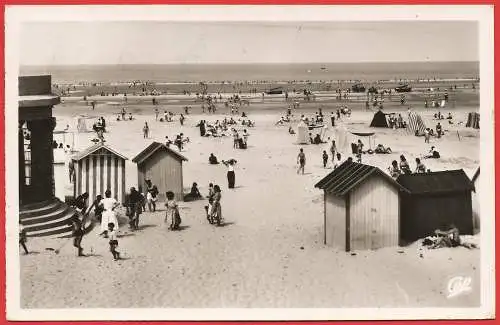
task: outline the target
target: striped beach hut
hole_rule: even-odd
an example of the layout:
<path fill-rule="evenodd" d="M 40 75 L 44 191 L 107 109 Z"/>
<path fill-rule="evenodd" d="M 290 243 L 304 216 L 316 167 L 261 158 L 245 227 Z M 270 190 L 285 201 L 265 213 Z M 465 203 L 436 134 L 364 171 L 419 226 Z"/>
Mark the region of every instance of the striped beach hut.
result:
<path fill-rule="evenodd" d="M 98 143 L 78 153 L 74 156 L 76 179 L 74 183 L 74 195 L 75 197 L 88 191 L 91 202 L 99 194 L 103 195 L 107 189 L 111 190 L 112 196 L 120 202 L 124 202 L 126 189 L 125 186 L 125 161 L 127 158 L 102 143 Z"/>
<path fill-rule="evenodd" d="M 419 133 L 417 134 L 424 134 L 426 127 L 420 115 L 414 112 L 410 112 L 409 111 L 408 116 L 407 130 L 413 134 Z"/>

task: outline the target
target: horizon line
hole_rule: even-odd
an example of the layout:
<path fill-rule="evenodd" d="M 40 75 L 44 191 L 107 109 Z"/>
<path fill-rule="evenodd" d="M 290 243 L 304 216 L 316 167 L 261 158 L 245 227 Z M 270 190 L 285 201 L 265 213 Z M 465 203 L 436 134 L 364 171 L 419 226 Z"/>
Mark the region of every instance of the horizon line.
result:
<path fill-rule="evenodd" d="M 398 64 L 411 63 L 480 63 L 480 60 L 452 60 L 448 61 L 444 60 L 417 60 L 413 61 L 356 61 L 358 62 L 351 61 L 339 62 L 341 61 L 333 62 L 178 62 L 156 63 L 95 63 L 73 64 L 20 64 L 19 67 L 50 67 L 73 66 L 111 66 L 150 65 L 204 65 L 256 65 L 260 64 L 264 65 L 269 64 L 269 65 L 274 64 L 290 65 L 297 64 L 321 64 L 325 65 L 330 64 L 381 64 L 398 63 Z"/>

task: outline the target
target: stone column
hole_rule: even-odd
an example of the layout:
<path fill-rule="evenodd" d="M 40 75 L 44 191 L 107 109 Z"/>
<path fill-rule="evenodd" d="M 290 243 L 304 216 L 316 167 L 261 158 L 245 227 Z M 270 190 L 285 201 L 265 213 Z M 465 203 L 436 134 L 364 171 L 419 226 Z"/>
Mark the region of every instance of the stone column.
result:
<path fill-rule="evenodd" d="M 52 146 L 53 140 L 53 130 L 55 126 L 55 118 L 50 118 L 46 119 L 34 120 L 28 122 L 28 127 L 31 132 L 31 185 L 30 202 L 36 202 L 53 199 L 55 195 L 53 183 L 53 150 Z"/>

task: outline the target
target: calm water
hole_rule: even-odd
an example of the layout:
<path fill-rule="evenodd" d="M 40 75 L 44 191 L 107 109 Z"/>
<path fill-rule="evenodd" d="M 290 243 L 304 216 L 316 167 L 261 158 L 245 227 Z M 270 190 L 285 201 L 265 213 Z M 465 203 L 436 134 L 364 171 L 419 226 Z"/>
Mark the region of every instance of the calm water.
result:
<path fill-rule="evenodd" d="M 137 80 L 159 82 L 189 82 L 212 81 L 244 81 L 248 80 L 257 81 L 342 80 L 364 80 L 368 81 L 408 79 L 426 79 L 430 78 L 449 79 L 463 78 L 467 79 L 479 77 L 479 62 L 419 62 L 399 63 L 330 63 L 320 64 L 316 63 L 306 64 L 187 64 L 165 65 L 112 65 L 48 66 L 24 66 L 20 68 L 21 75 L 42 74 L 51 74 L 54 83 L 91 82 L 120 82 Z"/>

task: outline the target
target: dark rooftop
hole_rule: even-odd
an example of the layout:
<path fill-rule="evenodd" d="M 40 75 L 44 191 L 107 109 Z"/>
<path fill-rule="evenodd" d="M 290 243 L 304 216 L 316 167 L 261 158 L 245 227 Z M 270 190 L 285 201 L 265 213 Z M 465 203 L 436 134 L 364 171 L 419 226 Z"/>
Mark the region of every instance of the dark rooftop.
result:
<path fill-rule="evenodd" d="M 405 188 L 412 194 L 438 194 L 458 192 L 473 190 L 474 188 L 473 184 L 462 169 L 458 170 L 443 171 L 427 173 L 404 175 L 398 177 L 397 182 Z"/>
<path fill-rule="evenodd" d="M 178 159 L 183 161 L 187 161 L 188 159 L 181 154 L 174 150 L 166 146 L 165 144 L 157 142 L 153 142 L 136 156 L 131 160 L 137 164 L 141 164 L 143 162 L 155 152 L 158 150 L 165 150 L 170 153 Z"/>

